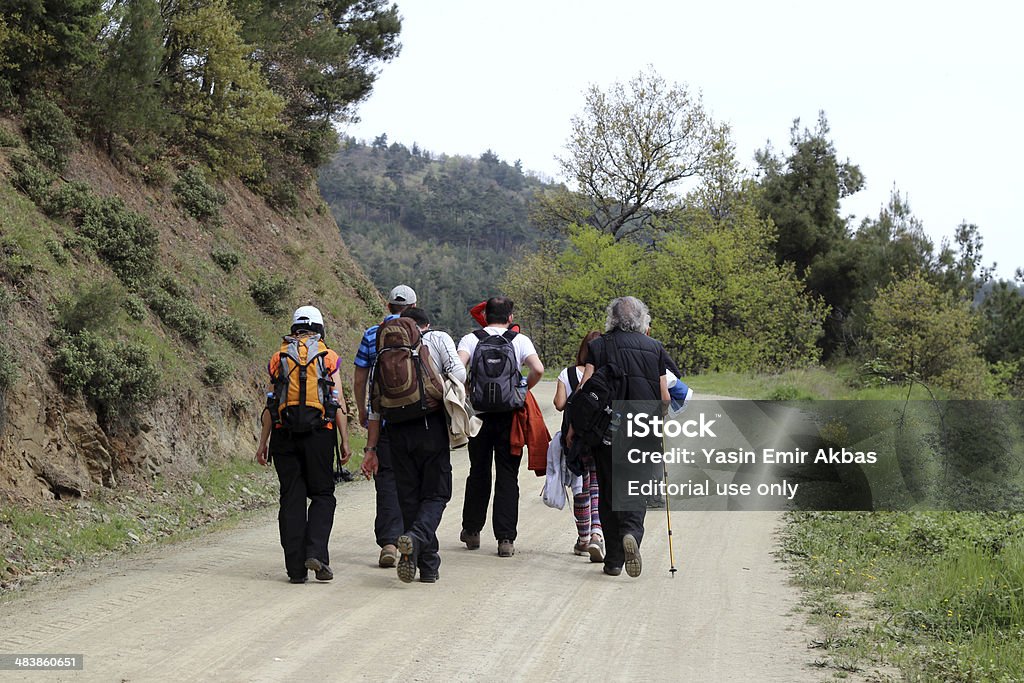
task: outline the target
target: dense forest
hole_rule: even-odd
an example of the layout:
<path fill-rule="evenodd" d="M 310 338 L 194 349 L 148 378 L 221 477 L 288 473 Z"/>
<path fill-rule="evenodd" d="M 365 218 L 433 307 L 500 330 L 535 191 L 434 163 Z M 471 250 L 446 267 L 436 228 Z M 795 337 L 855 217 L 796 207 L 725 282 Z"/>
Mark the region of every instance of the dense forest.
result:
<path fill-rule="evenodd" d="M 384 133 L 368 145 L 347 137 L 333 159 L 319 172 L 320 193 L 330 205 L 346 243 L 378 288 L 385 291 L 402 282 L 416 289 L 422 306 L 431 314 L 434 325 L 460 334 L 474 324 L 466 312 L 471 306 L 499 292 L 500 281 L 507 268 L 523 253 L 534 250 L 542 233 L 530 223 L 529 210 L 533 196 L 547 187 L 533 176 L 525 174 L 518 161 L 509 165 L 488 149 L 478 159 L 433 154 L 414 144 L 389 143 Z"/>

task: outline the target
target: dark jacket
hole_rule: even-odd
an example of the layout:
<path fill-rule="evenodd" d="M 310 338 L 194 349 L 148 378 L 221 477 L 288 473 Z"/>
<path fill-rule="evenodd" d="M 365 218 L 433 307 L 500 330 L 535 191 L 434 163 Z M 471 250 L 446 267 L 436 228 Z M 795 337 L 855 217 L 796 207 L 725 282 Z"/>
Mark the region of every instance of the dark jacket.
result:
<path fill-rule="evenodd" d="M 666 352 L 661 343 L 641 333 L 615 330 L 589 342 L 589 362 L 596 370 L 608 362 L 608 347 L 606 338 L 609 334 L 614 336 L 614 342 L 618 350 L 621 366 L 626 376 L 626 400 L 661 400 L 661 379 L 664 375 L 670 361 Z"/>

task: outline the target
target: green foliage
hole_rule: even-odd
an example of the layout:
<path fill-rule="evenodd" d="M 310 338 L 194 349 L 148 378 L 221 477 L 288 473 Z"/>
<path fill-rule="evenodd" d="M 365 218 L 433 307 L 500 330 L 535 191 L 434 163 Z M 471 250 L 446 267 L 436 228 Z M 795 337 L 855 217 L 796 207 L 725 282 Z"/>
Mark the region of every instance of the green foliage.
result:
<path fill-rule="evenodd" d="M 54 374 L 65 391 L 73 394 L 81 392 L 105 420 L 120 416 L 129 415 L 156 396 L 159 385 L 159 374 L 149 352 L 144 348 L 121 342 L 112 342 L 94 332 L 87 330 L 72 334 L 62 334 L 55 339 Z"/>
<path fill-rule="evenodd" d="M 224 316 L 217 319 L 214 323 L 214 332 L 232 344 L 238 351 L 243 352 L 256 346 L 256 342 L 254 338 L 241 322 L 236 319 L 229 316 Z"/>
<path fill-rule="evenodd" d="M 145 302 L 142 298 L 135 294 L 127 294 L 122 303 L 122 307 L 125 311 L 130 319 L 137 322 L 141 322 L 145 320 L 147 315 L 147 307 Z"/>
<path fill-rule="evenodd" d="M 254 51 L 239 35 L 240 23 L 232 14 L 225 0 L 215 0 L 207 3 L 184 3 L 174 6 L 170 20 L 168 68 L 173 70 L 169 75 L 173 83 L 172 98 L 181 112 L 185 135 L 182 140 L 203 155 L 215 172 L 246 175 L 258 172 L 262 165 L 258 144 L 283 127 L 278 117 L 284 107 L 284 100 L 270 89 L 258 66 L 248 58 Z"/>
<path fill-rule="evenodd" d="M 957 302 L 950 293 L 943 292 L 920 275 L 913 276 L 893 283 L 880 291 L 871 306 L 869 329 L 872 336 L 868 354 L 886 367 L 890 379 L 897 381 L 918 380 L 956 391 L 959 398 L 987 398 L 993 391 L 991 376 L 973 341 L 977 322 L 966 303 Z"/>
<path fill-rule="evenodd" d="M 761 168 L 763 193 L 760 202 L 761 212 L 772 219 L 778 229 L 778 238 L 775 249 L 778 262 L 789 261 L 795 263 L 797 275 L 802 276 L 817 256 L 827 253 L 840 240 L 846 236 L 845 222 L 840 214 L 839 200 L 860 190 L 865 182 L 859 167 L 847 161 L 841 163 L 828 136 L 830 130 L 824 112 L 820 112 L 816 128 L 813 132 L 806 128 L 801 132 L 799 119 L 794 121 L 790 136 L 791 154 L 783 160 L 775 157 L 770 148 L 758 152 L 757 159 Z"/>
<path fill-rule="evenodd" d="M 720 221 L 698 208 L 676 217 L 679 224 L 652 248 L 588 228 L 574 228 L 568 248 L 559 253 L 556 247 L 518 260 L 508 269 L 504 289 L 517 304 L 517 316 L 551 365 L 569 362 L 582 338 L 590 329 L 604 330 L 605 308 L 612 298 L 629 294 L 644 300 L 652 314 L 652 335 L 661 341 L 686 374 L 708 370 L 772 370 L 804 366 L 818 361 L 817 341 L 827 309 L 819 302 L 807 296 L 789 266 L 775 266 L 770 255 L 772 234 L 769 225 L 758 219 L 749 202 L 738 201 L 728 217 Z"/>
<path fill-rule="evenodd" d="M 35 266 L 19 244 L 7 237 L 0 239 L 0 279 L 7 281 L 16 287 L 21 287 L 28 284 L 28 280 L 35 270 Z"/>
<path fill-rule="evenodd" d="M 62 266 L 67 265 L 70 259 L 70 255 L 61 242 L 51 237 L 44 239 L 44 246 L 57 264 Z"/>
<path fill-rule="evenodd" d="M 225 247 L 213 249 L 210 254 L 211 258 L 224 272 L 229 273 L 233 271 L 241 262 L 241 258 L 239 254 L 230 248 Z"/>
<path fill-rule="evenodd" d="M 153 275 L 157 261 L 157 245 L 158 233 L 146 217 L 127 208 L 119 197 L 107 197 L 99 200 L 96 204 L 91 203 L 83 210 L 78 227 L 78 232 L 87 239 L 100 257 L 109 264 L 121 281 L 131 286 L 142 285 Z"/>
<path fill-rule="evenodd" d="M 331 122 L 345 122 L 354 112 L 354 106 L 369 95 L 380 64 L 389 61 L 397 55 L 400 47 L 397 40 L 401 25 L 397 7 L 386 0 L 329 0 L 319 3 L 290 0 L 275 2 L 264 0 L 232 0 L 232 6 L 243 24 L 243 37 L 248 42 L 263 47 L 259 65 L 271 88 L 284 98 L 283 118 L 287 127 L 265 142 L 262 152 L 268 171 L 267 182 L 260 183 L 261 193 L 273 199 L 275 206 L 287 207 L 288 195 L 284 188 L 296 186 L 296 179 L 287 168 L 296 160 L 305 168 L 316 168 L 324 164 L 336 148 L 336 134 Z"/>
<path fill-rule="evenodd" d="M 78 181 L 73 181 L 60 184 L 55 190 L 49 193 L 41 208 L 49 215 L 53 217 L 70 217 L 77 225 L 87 214 L 101 212 L 101 200 L 92 191 L 91 187 L 86 183 Z"/>
<path fill-rule="evenodd" d="M 20 146 L 20 140 L 17 135 L 13 134 L 4 127 L 0 125 L 0 148 L 14 148 Z"/>
<path fill-rule="evenodd" d="M 321 171 L 319 183 L 322 193 L 331 206 L 349 250 L 379 290 L 387 291 L 400 281 L 413 285 L 435 326 L 458 333 L 473 324 L 466 311 L 476 303 L 499 292 L 501 275 L 521 247 L 533 248 L 541 233 L 530 226 L 527 207 L 531 194 L 544 186 L 536 179 L 523 174 L 521 168 L 485 154 L 482 161 L 458 157 L 435 160 L 417 148 L 415 154 L 397 142 L 376 150 L 348 138 L 342 151 Z M 357 293 L 375 319 L 382 314 L 379 294 L 358 280 L 341 278 Z"/>
<path fill-rule="evenodd" d="M 53 170 L 59 173 L 65 169 L 70 154 L 77 143 L 73 124 L 60 107 L 51 101 L 35 94 L 27 101 L 22 118 L 22 125 L 29 147 L 40 161 Z"/>
<path fill-rule="evenodd" d="M 38 205 L 43 206 L 48 199 L 51 186 L 56 178 L 53 173 L 41 165 L 32 156 L 18 154 L 9 159 L 15 173 L 12 179 L 12 185 L 31 199 Z"/>
<path fill-rule="evenodd" d="M 174 192 L 185 209 L 190 215 L 199 220 L 212 219 L 219 219 L 220 208 L 227 200 L 223 192 L 210 185 L 201 170 L 197 167 L 193 166 L 179 174 L 178 179 L 174 186 Z"/>
<path fill-rule="evenodd" d="M 112 328 L 125 299 L 124 289 L 116 281 L 95 281 L 82 286 L 71 297 L 59 300 L 57 306 L 57 325 L 69 333 L 74 334 L 85 331 L 98 333 Z"/>
<path fill-rule="evenodd" d="M 139 0 L 124 0 L 109 4 L 107 35 L 102 44 L 101 66 L 93 71 L 88 90 L 88 114 L 94 127 L 105 139 L 110 151 L 113 136 L 117 134 L 136 142 L 166 133 L 172 125 L 172 113 L 162 105 L 167 84 L 161 73 L 165 56 L 164 43 L 165 24 L 161 12 L 162 3 Z"/>
<path fill-rule="evenodd" d="M 178 283 L 169 277 L 164 277 L 159 285 L 149 287 L 143 294 L 147 304 L 163 323 L 180 334 L 184 339 L 198 346 L 205 340 L 210 326 L 209 316 L 200 308 Z"/>
<path fill-rule="evenodd" d="M 202 379 L 207 386 L 214 387 L 221 387 L 231 374 L 231 366 L 226 361 L 219 359 L 213 359 L 204 368 Z"/>
<path fill-rule="evenodd" d="M 102 0 L 8 0 L 0 12 L 0 78 L 6 79 L 18 90 L 37 86 L 43 78 L 64 76 L 76 66 L 91 63 L 96 53 L 96 38 L 102 22 Z"/>
<path fill-rule="evenodd" d="M 258 309 L 269 315 L 279 315 L 285 311 L 282 301 L 289 292 L 289 282 L 282 276 L 269 276 L 261 271 L 249 285 L 249 292 Z"/>

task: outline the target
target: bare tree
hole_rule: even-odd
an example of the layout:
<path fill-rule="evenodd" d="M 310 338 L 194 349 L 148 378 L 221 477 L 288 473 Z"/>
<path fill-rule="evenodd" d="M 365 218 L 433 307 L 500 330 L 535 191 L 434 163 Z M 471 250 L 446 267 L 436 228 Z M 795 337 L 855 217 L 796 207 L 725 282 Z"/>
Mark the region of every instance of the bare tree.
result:
<path fill-rule="evenodd" d="M 655 210 L 668 206 L 675 198 L 673 190 L 681 180 L 703 174 L 714 161 L 727 128 L 715 124 L 703 109 L 700 93 L 692 94 L 684 84 L 669 84 L 649 67 L 626 83 L 616 82 L 606 92 L 594 84 L 586 91 L 584 113 L 572 119 L 572 133 L 566 145 L 567 157 L 558 159 L 566 177 L 576 182 L 575 201 L 549 201 L 549 209 L 563 209 L 554 213 L 561 219 L 588 222 L 619 239 L 647 224 Z M 568 207 L 574 215 L 564 214 Z"/>

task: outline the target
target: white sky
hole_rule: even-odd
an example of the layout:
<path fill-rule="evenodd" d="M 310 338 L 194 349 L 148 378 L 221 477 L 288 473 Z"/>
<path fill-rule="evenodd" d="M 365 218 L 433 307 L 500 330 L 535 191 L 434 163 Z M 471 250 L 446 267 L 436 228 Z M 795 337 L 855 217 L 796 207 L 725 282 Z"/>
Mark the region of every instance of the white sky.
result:
<path fill-rule="evenodd" d="M 1009 278 L 1017 266 L 1024 266 L 1024 222 L 1020 217 L 1020 165 L 1024 160 L 1024 51 L 1019 44 L 1024 6 L 1008 0 L 950 1 L 863 0 L 856 4 L 817 0 L 718 0 L 713 2 L 574 0 L 396 0 L 403 19 L 401 55 L 383 68 L 370 98 L 359 108 L 360 122 L 346 127 L 345 133 L 367 140 L 387 132 L 389 142 L 416 143 L 430 152 L 476 156 L 489 148 L 510 163 L 520 158 L 525 170 L 561 181 L 555 156 L 563 155 L 572 116 L 582 113 L 584 88 L 627 80 L 649 64 L 664 78 L 703 92 L 704 108 L 731 126 L 740 162 L 753 171 L 753 153 L 770 139 L 776 152 L 787 152 L 792 119 L 813 129 L 819 110 L 825 110 L 838 156 L 860 165 L 868 187 L 843 203 L 844 214 L 875 217 L 895 185 L 904 195 L 936 245 L 964 219 L 980 226 L 985 263 L 998 262 L 998 276 Z"/>

